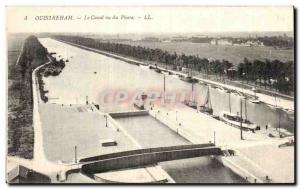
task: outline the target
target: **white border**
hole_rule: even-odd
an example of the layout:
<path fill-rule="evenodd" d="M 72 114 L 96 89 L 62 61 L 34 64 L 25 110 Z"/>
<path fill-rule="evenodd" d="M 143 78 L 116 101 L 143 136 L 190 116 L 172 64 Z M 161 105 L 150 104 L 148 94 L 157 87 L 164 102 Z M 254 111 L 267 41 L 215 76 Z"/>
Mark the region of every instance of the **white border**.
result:
<path fill-rule="evenodd" d="M 118 0 L 101 0 L 103 1 L 95 0 L 42 0 L 44 1 L 38 0 L 2 0 L 0 3 L 0 34 L 1 38 L 0 47 L 0 58 L 1 62 L 0 73 L 0 92 L 1 90 L 0 97 L 1 101 L 0 102 L 1 106 L 0 111 L 0 121 L 1 125 L 0 146 L 0 160 L 2 167 L 0 174 L 0 188 L 6 188 L 10 187 L 5 182 L 5 167 L 6 145 L 6 129 L 7 117 L 6 113 L 7 105 L 6 103 L 7 99 L 6 92 L 7 88 L 6 84 L 7 78 L 7 63 L 6 52 L 7 54 L 6 45 L 6 35 L 5 28 L 6 24 L 5 11 L 5 6 L 19 6 L 23 5 L 30 6 L 38 6 L 55 5 L 59 6 L 100 5 L 128 5 L 136 5 L 134 6 L 143 5 L 198 5 L 223 6 L 236 5 L 240 6 L 255 5 L 277 6 L 282 5 L 294 5 L 298 10 L 300 6 L 300 1 L 298 0 L 230 0 L 226 0 L 226 2 L 221 0 L 204 0 L 200 1 L 194 0 L 153 0 L 149 1 L 141 0 L 128 0 L 124 1 Z M 49 187 L 51 186 L 39 186 L 36 188 Z M 299 26 L 299 19 L 296 19 L 297 23 L 295 24 Z M 299 38 L 299 31 L 297 28 L 297 38 Z M 295 53 L 295 54 L 299 54 L 299 47 Z M 299 64 L 297 67 L 297 71 L 299 74 Z M 87 186 L 76 186 L 85 188 L 89 186 Z M 55 186 L 59 188 L 63 188 L 63 186 Z M 33 186 L 22 186 L 28 188 Z M 298 129 L 297 137 L 299 133 L 299 127 Z M 135 186 L 139 188 L 143 186 Z M 164 186 L 156 186 L 161 188 Z M 286 186 L 282 188 L 289 188 Z M 102 186 L 95 186 L 98 187 L 104 187 Z M 112 188 L 118 187 L 117 185 Z M 294 125 L 298 127 L 298 124 Z M 295 64 L 298 64 L 296 61 Z M 296 93 L 299 95 L 299 92 Z"/>

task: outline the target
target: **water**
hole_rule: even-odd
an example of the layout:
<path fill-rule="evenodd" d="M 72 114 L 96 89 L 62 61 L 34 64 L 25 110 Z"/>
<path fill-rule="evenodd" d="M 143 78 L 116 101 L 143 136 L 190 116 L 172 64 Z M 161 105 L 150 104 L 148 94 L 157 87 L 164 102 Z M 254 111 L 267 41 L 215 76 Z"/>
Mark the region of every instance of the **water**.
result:
<path fill-rule="evenodd" d="M 129 132 L 129 134 L 135 138 L 140 145 L 144 148 L 172 146 L 188 144 L 192 144 L 191 143 L 180 136 L 163 124 L 152 117 L 150 116 L 134 116 L 130 117 L 127 117 L 115 119 Z"/>
<path fill-rule="evenodd" d="M 207 157 L 199 157 L 197 158 L 193 158 L 177 160 L 164 162 L 159 163 L 160 166 L 174 179 L 176 183 L 247 183 L 244 179 L 234 173 L 229 169 L 225 167 L 215 159 Z"/>
<path fill-rule="evenodd" d="M 131 102 L 132 96 L 136 91 L 142 92 L 145 91 L 163 91 L 163 74 L 156 73 L 152 70 L 133 65 L 102 55 L 71 46 L 51 39 L 40 39 L 41 43 L 47 48 L 49 52 L 55 52 L 65 58 L 69 59 L 63 71 L 59 77 L 50 77 L 45 79 L 45 88 L 49 90 L 48 94 L 49 98 L 59 98 L 50 100 L 50 102 L 64 103 L 67 104 L 80 103 L 84 104 L 86 101 L 98 103 L 107 111 L 116 111 L 134 109 Z M 184 181 L 195 182 L 245 182 L 229 170 L 208 157 L 203 157 L 192 160 L 181 160 L 164 163 L 164 169 L 178 182 Z M 156 146 L 184 144 L 189 143 L 163 125 L 152 118 L 146 117 L 136 117 L 133 119 L 121 118 L 119 120 L 133 137 L 143 146 L 147 147 Z M 283 112 L 277 112 L 262 104 L 253 104 L 247 102 L 247 118 L 253 122 L 261 125 L 270 124 L 276 127 L 279 121 L 278 113 L 281 114 L 280 126 L 293 130 L 293 121 Z M 219 115 L 221 111 L 229 111 L 229 94 L 215 89 L 210 89 L 212 104 L 215 115 Z M 166 92 L 179 93 L 191 91 L 191 84 L 181 81 L 178 77 L 166 75 Z M 194 87 L 195 97 L 199 104 L 203 103 L 207 90 L 207 86 L 196 84 Z M 240 97 L 236 95 L 230 94 L 232 112 L 240 112 Z M 106 100 L 102 97 L 111 97 L 117 92 L 124 92 L 123 99 L 112 99 L 110 104 L 105 104 Z M 190 178 L 188 174 L 193 176 Z M 185 165 L 184 168 L 180 166 Z"/>
<path fill-rule="evenodd" d="M 166 172 L 178 183 L 241 183 L 245 183 L 246 181 L 234 173 L 229 169 L 225 167 L 220 163 L 212 158 L 208 157 L 196 157 L 198 158 L 193 158 L 178 160 L 163 162 L 159 163 Z M 186 140 L 164 125 L 150 116 L 133 116 L 131 117 L 117 118 L 116 120 L 127 130 L 129 134 L 135 138 L 140 145 L 144 148 L 158 147 L 179 145 L 190 144 L 190 142 Z"/>
<path fill-rule="evenodd" d="M 74 103 L 85 103 L 87 99 L 91 102 L 94 102 L 103 105 L 107 111 L 116 111 L 134 109 L 131 102 L 136 92 L 155 91 L 162 93 L 163 89 L 163 75 L 150 70 L 102 55 L 88 51 L 47 38 L 39 39 L 43 45 L 47 48 L 49 52 L 55 52 L 62 57 L 70 59 L 67 65 L 59 77 L 50 77 L 45 80 L 46 88 L 49 88 L 49 97 L 60 98 L 55 102 Z M 274 127 L 278 127 L 279 122 L 282 128 L 286 128 L 292 132 L 294 129 L 294 121 L 285 112 L 272 109 L 265 104 L 255 104 L 246 101 L 247 117 L 250 121 L 262 126 L 269 124 Z M 233 113 L 240 112 L 240 96 L 223 92 L 216 89 L 211 88 L 210 92 L 211 96 L 212 105 L 215 115 L 219 115 L 221 111 L 229 111 L 229 96 L 230 94 L 231 108 Z M 181 81 L 178 77 L 171 75 L 166 75 L 166 92 L 171 93 L 182 94 L 190 92 L 192 88 L 191 84 Z M 194 85 L 195 100 L 197 100 L 199 104 L 203 104 L 207 91 L 207 86 L 199 84 Z M 118 94 L 124 93 L 126 98 L 118 100 Z M 244 104 L 243 106 L 243 112 L 245 112 Z M 103 98 L 109 96 L 113 98 Z M 112 103 L 106 103 L 107 101 Z"/>

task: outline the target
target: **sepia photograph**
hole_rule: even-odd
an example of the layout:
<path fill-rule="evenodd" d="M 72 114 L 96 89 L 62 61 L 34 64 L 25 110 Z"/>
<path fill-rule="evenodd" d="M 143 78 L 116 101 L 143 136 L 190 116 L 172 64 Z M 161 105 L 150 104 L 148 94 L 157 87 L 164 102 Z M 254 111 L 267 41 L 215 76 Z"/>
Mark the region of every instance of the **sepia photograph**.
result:
<path fill-rule="evenodd" d="M 5 172 L 7 184 L 112 184 L 209 184 L 252 185 L 296 184 L 295 121 L 296 87 L 294 6 L 6 6 L 7 60 L 6 64 L 7 116 L 6 135 L 6 165 Z"/>

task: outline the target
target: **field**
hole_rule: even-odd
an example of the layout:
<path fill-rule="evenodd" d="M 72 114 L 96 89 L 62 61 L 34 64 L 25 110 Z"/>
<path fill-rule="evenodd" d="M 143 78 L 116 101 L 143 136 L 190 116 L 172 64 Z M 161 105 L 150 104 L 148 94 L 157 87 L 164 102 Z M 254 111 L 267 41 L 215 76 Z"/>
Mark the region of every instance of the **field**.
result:
<path fill-rule="evenodd" d="M 231 61 L 235 65 L 243 61 L 244 57 L 246 57 L 251 60 L 256 59 L 265 59 L 267 58 L 272 60 L 277 59 L 283 61 L 290 61 L 294 60 L 294 49 L 285 50 L 281 49 L 276 49 L 272 47 L 252 47 L 242 46 L 220 45 L 215 45 L 187 42 L 143 42 L 137 41 L 135 42 L 119 42 L 131 45 L 138 46 L 138 45 L 154 49 L 157 48 L 171 52 L 176 52 L 178 55 L 183 53 L 187 55 L 198 55 L 202 58 L 215 59 L 221 59 L 219 60 L 225 59 Z"/>
<path fill-rule="evenodd" d="M 26 36 L 22 35 L 9 35 L 7 36 L 7 40 L 8 58 L 8 65 L 15 64 L 18 57 L 22 48 L 22 46 L 24 42 Z"/>
<path fill-rule="evenodd" d="M 31 86 L 30 84 L 31 78 L 22 77 L 20 65 L 16 65 L 17 60 L 21 53 L 22 47 L 27 36 L 28 35 L 9 35 L 7 44 L 8 52 L 8 60 L 7 64 L 8 80 L 7 79 L 8 85 L 8 123 L 7 127 L 8 133 L 8 151 L 7 149 L 8 155 L 17 156 L 30 159 L 33 155 L 33 146 L 34 140 L 32 122 L 32 101 Z"/>

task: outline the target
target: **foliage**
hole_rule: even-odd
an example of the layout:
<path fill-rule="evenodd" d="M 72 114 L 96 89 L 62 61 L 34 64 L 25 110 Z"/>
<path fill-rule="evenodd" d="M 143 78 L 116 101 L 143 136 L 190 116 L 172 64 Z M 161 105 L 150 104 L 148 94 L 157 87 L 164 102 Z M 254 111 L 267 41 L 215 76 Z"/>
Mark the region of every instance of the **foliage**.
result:
<path fill-rule="evenodd" d="M 32 99 L 31 74 L 33 69 L 37 66 L 46 62 L 47 58 L 47 50 L 43 47 L 35 36 L 29 36 L 24 42 L 23 47 L 21 51 L 20 57 L 17 64 L 9 64 L 8 75 L 11 83 L 8 88 L 8 155 L 16 155 L 25 158 L 32 158 L 33 154 L 34 136 L 32 124 L 32 107 L 33 109 Z M 13 56 L 8 58 L 16 58 Z M 15 54 L 16 57 L 19 54 Z"/>
<path fill-rule="evenodd" d="M 68 36 L 58 35 L 60 36 L 53 36 L 58 39 L 101 50 L 132 57 L 143 60 L 158 62 L 168 65 L 171 65 L 179 70 L 183 67 L 193 69 L 206 74 L 213 74 L 222 77 L 226 76 L 231 79 L 234 79 L 234 75 L 238 79 L 246 80 L 246 82 L 252 81 L 256 84 L 272 87 L 284 93 L 289 93 L 294 90 L 294 73 L 293 75 L 294 63 L 293 61 L 283 62 L 279 60 L 273 60 L 265 59 L 264 61 L 256 59 L 249 61 L 246 57 L 243 62 L 237 65 L 237 69 L 233 68 L 233 63 L 226 60 L 210 60 L 206 58 L 200 58 L 199 56 L 182 54 L 180 55 L 176 54 L 176 52 L 172 53 L 157 48 L 153 49 L 140 46 L 135 46 L 124 44 L 105 42 L 98 41 L 94 39 L 77 36 Z M 270 45 L 282 46 L 291 45 L 281 41 L 291 40 L 290 38 L 284 37 L 262 37 L 258 40 Z M 236 69 L 237 74 L 232 74 L 231 71 Z M 269 44 L 267 40 L 274 41 L 274 44 Z"/>

